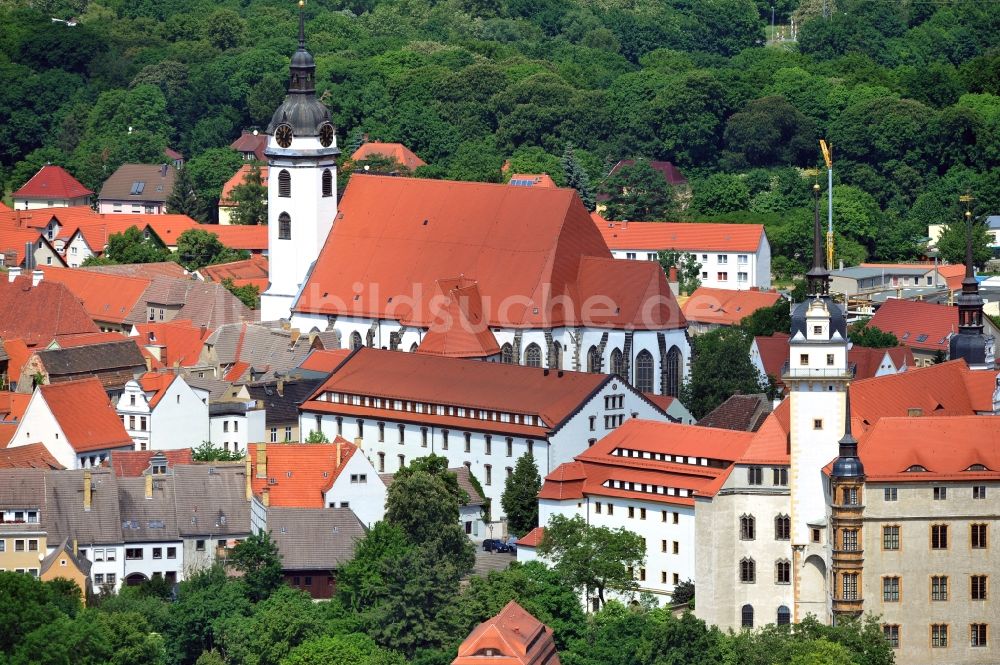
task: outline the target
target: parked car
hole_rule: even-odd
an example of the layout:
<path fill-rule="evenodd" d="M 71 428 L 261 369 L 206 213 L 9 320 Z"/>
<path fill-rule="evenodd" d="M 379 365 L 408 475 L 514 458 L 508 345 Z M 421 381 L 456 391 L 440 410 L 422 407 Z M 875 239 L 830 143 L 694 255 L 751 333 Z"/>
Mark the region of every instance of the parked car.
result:
<path fill-rule="evenodd" d="M 517 544 L 518 540 L 516 536 L 510 535 L 507 539 L 506 543 L 511 553 L 517 553 Z"/>
<path fill-rule="evenodd" d="M 487 539 L 483 541 L 483 550 L 489 552 L 511 552 L 510 548 L 504 541 L 497 539 Z"/>

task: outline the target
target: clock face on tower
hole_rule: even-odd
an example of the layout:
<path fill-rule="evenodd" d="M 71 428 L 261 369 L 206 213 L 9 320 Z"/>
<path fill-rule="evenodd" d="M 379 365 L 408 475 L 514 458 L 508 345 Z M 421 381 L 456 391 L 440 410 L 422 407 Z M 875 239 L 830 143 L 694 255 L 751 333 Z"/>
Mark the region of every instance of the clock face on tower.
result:
<path fill-rule="evenodd" d="M 291 125 L 285 124 L 281 124 L 276 129 L 274 135 L 276 141 L 281 148 L 289 148 L 293 138 Z"/>
<path fill-rule="evenodd" d="M 323 147 L 328 147 L 333 143 L 334 137 L 334 127 L 329 123 L 325 123 L 320 127 L 319 134 L 319 138 L 320 142 Z"/>

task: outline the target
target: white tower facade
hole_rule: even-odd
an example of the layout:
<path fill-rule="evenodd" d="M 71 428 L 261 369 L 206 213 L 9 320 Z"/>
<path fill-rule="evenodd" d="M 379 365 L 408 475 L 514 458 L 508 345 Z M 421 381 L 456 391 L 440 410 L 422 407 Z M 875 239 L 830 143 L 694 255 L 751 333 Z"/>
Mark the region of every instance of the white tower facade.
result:
<path fill-rule="evenodd" d="M 336 160 L 339 153 L 329 111 L 315 96 L 315 64 L 312 56 L 305 48 L 304 19 L 300 9 L 299 47 L 291 59 L 288 95 L 274 114 L 267 129 L 268 141 L 265 151 L 269 164 L 268 193 L 268 236 L 269 286 L 261 298 L 261 319 L 267 321 L 290 318 L 292 306 L 331 229 L 337 211 Z"/>

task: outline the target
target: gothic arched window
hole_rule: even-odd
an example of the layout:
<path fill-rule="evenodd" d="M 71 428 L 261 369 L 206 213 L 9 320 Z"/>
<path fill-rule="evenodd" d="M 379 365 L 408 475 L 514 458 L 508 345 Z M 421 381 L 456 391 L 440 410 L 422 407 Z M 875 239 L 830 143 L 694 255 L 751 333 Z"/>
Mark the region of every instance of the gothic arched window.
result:
<path fill-rule="evenodd" d="M 775 517 L 775 540 L 790 540 L 790 518 L 786 515 L 779 515 Z"/>
<path fill-rule="evenodd" d="M 740 562 L 740 582 L 745 583 L 755 583 L 756 579 L 756 570 L 755 561 L 751 558 L 743 558 Z"/>
<path fill-rule="evenodd" d="M 290 174 L 287 170 L 283 169 L 278 174 L 278 196 L 287 198 L 291 196 L 291 183 Z"/>
<path fill-rule="evenodd" d="M 501 362 L 507 364 L 513 364 L 514 360 L 513 353 L 513 349 L 512 344 L 506 343 L 501 347 Z"/>
<path fill-rule="evenodd" d="M 741 626 L 744 628 L 753 628 L 754 622 L 754 610 L 751 604 L 744 604 L 741 609 Z"/>
<path fill-rule="evenodd" d="M 636 381 L 635 386 L 641 392 L 652 393 L 654 390 L 654 363 L 652 355 L 645 349 L 638 354 L 636 361 Z"/>
<path fill-rule="evenodd" d="M 682 355 L 679 349 L 675 345 L 667 352 L 665 369 L 666 375 L 665 395 L 676 397 L 679 395 L 681 385 L 681 369 Z"/>
<path fill-rule="evenodd" d="M 587 360 L 587 372 L 596 373 L 600 372 L 601 366 L 601 355 L 599 349 L 595 346 L 591 346 L 588 351 Z"/>
<path fill-rule="evenodd" d="M 322 197 L 331 197 L 333 194 L 333 177 L 331 169 L 324 169 L 322 176 Z"/>
<path fill-rule="evenodd" d="M 531 367 L 541 367 L 541 350 L 538 344 L 532 343 L 525 349 L 525 365 Z"/>
<path fill-rule="evenodd" d="M 562 348 L 560 342 L 553 342 L 552 349 L 552 356 L 549 363 L 550 368 L 557 369 L 562 369 Z"/>
<path fill-rule="evenodd" d="M 621 350 L 615 347 L 612 352 L 610 358 L 610 373 L 622 377 L 624 372 L 623 354 Z"/>
<path fill-rule="evenodd" d="M 278 239 L 288 240 L 291 239 L 291 222 L 290 217 L 287 212 L 283 212 L 279 215 L 278 222 Z"/>
<path fill-rule="evenodd" d="M 755 540 L 755 518 L 751 515 L 744 514 L 740 518 L 740 540 Z"/>
<path fill-rule="evenodd" d="M 350 349 L 355 350 L 361 348 L 363 345 L 361 334 L 355 331 L 350 334 Z"/>

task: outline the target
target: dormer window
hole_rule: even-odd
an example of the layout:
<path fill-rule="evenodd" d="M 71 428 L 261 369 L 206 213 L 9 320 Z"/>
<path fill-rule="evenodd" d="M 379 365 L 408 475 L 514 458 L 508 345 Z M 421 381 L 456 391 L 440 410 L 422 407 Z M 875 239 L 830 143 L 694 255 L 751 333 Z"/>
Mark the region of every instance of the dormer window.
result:
<path fill-rule="evenodd" d="M 917 464 L 909 466 L 906 470 L 906 472 L 927 472 L 927 470 L 924 466 Z"/>
<path fill-rule="evenodd" d="M 813 334 L 817 336 L 823 335 L 822 334 L 822 326 L 820 325 L 814 325 L 813 328 Z"/>
<path fill-rule="evenodd" d="M 988 471 L 988 469 L 985 465 L 978 463 L 969 466 L 965 471 Z"/>

